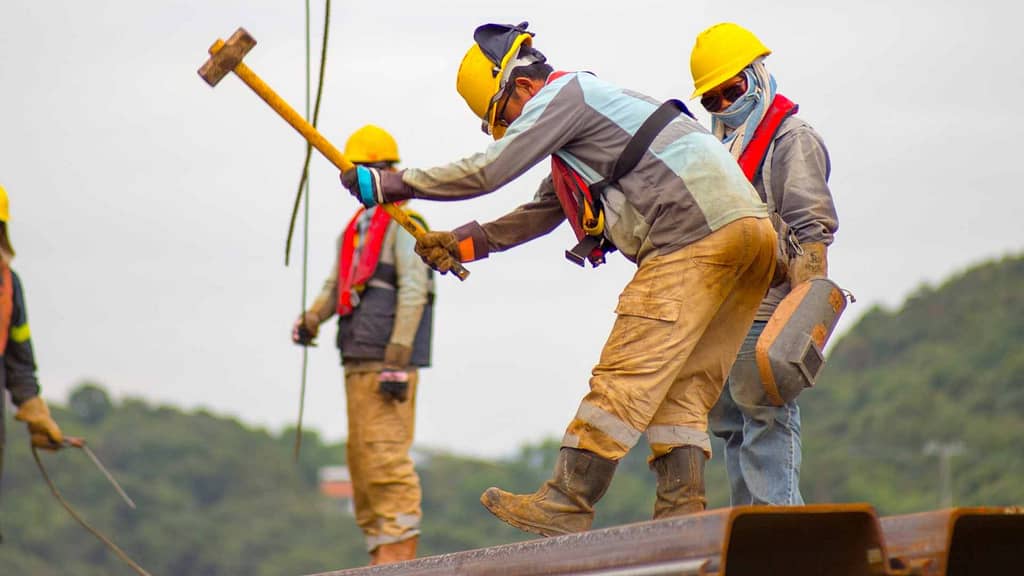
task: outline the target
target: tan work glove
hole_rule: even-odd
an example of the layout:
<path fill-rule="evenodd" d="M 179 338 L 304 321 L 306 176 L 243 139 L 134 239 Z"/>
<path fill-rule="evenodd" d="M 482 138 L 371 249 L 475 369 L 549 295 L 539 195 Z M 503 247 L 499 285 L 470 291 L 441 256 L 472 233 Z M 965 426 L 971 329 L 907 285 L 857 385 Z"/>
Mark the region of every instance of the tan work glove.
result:
<path fill-rule="evenodd" d="M 386 399 L 390 401 L 403 402 L 408 399 L 409 379 L 408 368 L 411 360 L 412 350 L 409 346 L 390 342 L 385 349 L 383 367 L 378 379 L 379 385 L 378 391 Z"/>
<path fill-rule="evenodd" d="M 319 315 L 311 311 L 307 311 L 298 317 L 293 326 L 292 335 L 292 339 L 294 343 L 304 346 L 308 346 L 312 344 L 314 339 L 317 337 L 320 323 Z"/>
<path fill-rule="evenodd" d="M 21 405 L 15 416 L 16 420 L 26 422 L 31 438 L 32 445 L 41 448 L 55 450 L 61 447 L 63 440 L 63 434 L 51 415 L 45 402 L 41 397 L 37 396 L 29 399 Z"/>
<path fill-rule="evenodd" d="M 802 252 L 790 260 L 788 274 L 791 288 L 811 279 L 827 277 L 827 249 L 824 243 L 806 243 L 800 245 Z"/>
<path fill-rule="evenodd" d="M 457 237 L 451 231 L 434 231 L 424 233 L 416 242 L 415 251 L 425 263 L 442 274 L 447 273 L 455 263 L 459 262 L 459 253 Z"/>

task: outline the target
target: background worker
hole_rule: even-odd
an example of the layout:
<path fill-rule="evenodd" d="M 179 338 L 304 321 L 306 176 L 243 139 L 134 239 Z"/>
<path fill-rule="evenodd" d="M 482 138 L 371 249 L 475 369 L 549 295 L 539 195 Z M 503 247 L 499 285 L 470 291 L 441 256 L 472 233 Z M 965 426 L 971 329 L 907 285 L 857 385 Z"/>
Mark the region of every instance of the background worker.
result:
<path fill-rule="evenodd" d="M 344 370 L 348 420 L 347 460 L 353 484 L 356 520 L 365 535 L 372 564 L 383 564 L 415 558 L 421 517 L 421 488 L 409 451 L 414 437 L 415 401 L 419 367 L 429 367 L 433 310 L 432 272 L 414 252 L 414 240 L 382 210 L 360 208 L 338 239 L 338 258 L 317 299 L 295 323 L 293 341 L 307 345 L 318 334 L 319 325 L 337 312 L 339 319 L 337 342 Z M 354 132 L 345 145 L 344 155 L 354 163 L 388 173 L 400 161 L 396 142 L 385 130 L 369 124 Z"/>
<path fill-rule="evenodd" d="M 4 365 L 0 375 L 0 415 L 4 415 L 5 389 L 18 409 L 15 419 L 26 422 L 33 446 L 48 449 L 59 449 L 63 440 L 62 432 L 50 414 L 47 405 L 40 395 L 40 388 L 36 374 L 36 367 L 27 315 L 24 291 L 19 278 L 9 265 L 15 255 L 8 231 L 9 213 L 9 200 L 5 189 L 0 185 L 0 359 Z M 4 423 L 0 422 L 0 472 L 2 472 L 4 436 Z"/>
<path fill-rule="evenodd" d="M 603 225 L 591 248 L 613 245 L 639 267 L 618 300 L 616 321 L 590 381 L 590 388 L 565 433 L 552 477 L 535 494 L 515 495 L 491 487 L 480 501 L 500 519 L 523 530 L 548 535 L 579 532 L 590 528 L 596 503 L 606 491 L 619 461 L 646 431 L 652 449 L 651 462 L 658 479 L 655 518 L 704 509 L 703 463 L 711 452 L 706 419 L 769 283 L 774 268 L 775 236 L 764 205 L 719 141 L 677 108 L 654 133 L 639 128 L 660 107 L 656 100 L 609 84 L 588 73 L 554 73 L 522 24 L 515 26 L 491 24 L 479 27 L 458 72 L 457 90 L 496 141 L 483 152 L 450 164 L 423 170 L 409 169 L 396 173 L 360 168 L 342 174 L 343 184 L 368 205 L 412 198 L 458 200 L 493 192 L 544 159 L 552 157 L 552 174 L 543 180 L 534 199 L 488 225 L 472 222 L 451 232 L 431 232 L 417 243 L 417 251 L 438 270 L 446 272 L 455 260 L 469 262 L 547 234 L 567 218 L 580 236 L 577 212 L 562 204 L 581 201 L 580 190 L 568 191 L 566 181 L 588 188 L 593 197 L 586 207 Z M 643 143 L 634 167 L 606 188 L 596 184 L 609 176 L 636 133 L 644 132 L 655 144 Z"/>
<path fill-rule="evenodd" d="M 795 400 L 774 407 L 764 394 L 765 389 L 755 361 L 755 345 L 774 309 L 791 288 L 809 279 L 827 276 L 827 250 L 838 227 L 837 214 L 827 182 L 830 170 L 829 156 L 821 137 L 805 122 L 796 116 L 797 106 L 776 92 L 776 80 L 767 71 L 763 59 L 771 52 L 749 31 L 733 23 L 722 23 L 709 28 L 698 36 L 690 58 L 696 96 L 711 115 L 713 134 L 723 141 L 751 179 L 761 198 L 781 216 L 798 243 L 791 252 L 787 281 L 773 288 L 763 301 L 730 374 L 725 388 L 710 417 L 711 432 L 725 440 L 725 458 L 730 484 L 732 505 L 764 504 L 797 505 L 804 503 L 798 486 L 801 461 L 800 412 Z"/>

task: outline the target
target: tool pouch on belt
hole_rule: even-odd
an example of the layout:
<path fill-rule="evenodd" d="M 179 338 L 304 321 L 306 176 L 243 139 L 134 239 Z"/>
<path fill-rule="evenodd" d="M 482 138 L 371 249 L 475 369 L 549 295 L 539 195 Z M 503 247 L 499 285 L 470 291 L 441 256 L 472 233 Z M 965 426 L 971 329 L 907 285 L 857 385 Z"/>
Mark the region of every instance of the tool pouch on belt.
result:
<path fill-rule="evenodd" d="M 798 285 L 781 301 L 767 323 L 756 344 L 755 351 L 756 363 L 764 388 L 767 405 L 780 406 L 794 399 L 806 388 L 812 387 L 824 363 L 823 349 L 847 304 L 847 297 L 854 301 L 853 297 L 828 278 L 816 278 Z"/>

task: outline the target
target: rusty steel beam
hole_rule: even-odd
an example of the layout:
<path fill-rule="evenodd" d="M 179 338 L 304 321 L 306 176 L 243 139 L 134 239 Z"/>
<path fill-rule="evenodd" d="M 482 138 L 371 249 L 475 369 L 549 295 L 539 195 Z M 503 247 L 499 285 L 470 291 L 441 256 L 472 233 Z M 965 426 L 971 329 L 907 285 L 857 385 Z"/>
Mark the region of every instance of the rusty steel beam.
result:
<path fill-rule="evenodd" d="M 843 504 L 790 507 L 754 506 L 718 509 L 688 516 L 621 526 L 582 533 L 430 557 L 396 564 L 323 573 L 318 576 L 390 576 L 425 575 L 495 576 L 500 575 L 531 576 L 650 574 L 667 574 L 733 576 L 784 574 L 788 576 L 879 576 L 886 573 L 887 559 L 875 510 L 868 504 Z"/>
<path fill-rule="evenodd" d="M 883 517 L 881 521 L 884 536 L 895 572 L 917 576 L 950 576 L 1014 574 L 1024 573 L 1024 508 L 1016 507 L 1001 508 L 984 507 L 980 508 L 956 508 L 906 515 Z"/>

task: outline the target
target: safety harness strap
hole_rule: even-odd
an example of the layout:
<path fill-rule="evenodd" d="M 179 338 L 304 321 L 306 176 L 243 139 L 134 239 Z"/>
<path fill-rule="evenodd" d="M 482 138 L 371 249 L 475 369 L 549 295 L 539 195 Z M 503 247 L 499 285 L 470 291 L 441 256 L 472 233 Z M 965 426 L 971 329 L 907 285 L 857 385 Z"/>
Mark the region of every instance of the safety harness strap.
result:
<path fill-rule="evenodd" d="M 661 104 L 657 110 L 646 119 L 627 144 L 623 151 L 617 159 L 610 177 L 590 185 L 590 189 L 595 199 L 596 207 L 600 209 L 600 202 L 599 195 L 607 188 L 614 185 L 623 177 L 635 168 L 660 132 L 681 113 L 693 117 L 684 103 L 676 99 L 671 99 Z"/>
<path fill-rule="evenodd" d="M 566 258 L 582 267 L 588 259 L 594 267 L 604 262 L 603 254 L 614 250 L 614 246 L 603 235 L 603 226 L 604 220 L 601 194 L 635 168 L 660 132 L 681 113 L 693 117 L 683 102 L 673 99 L 662 103 L 656 111 L 649 116 L 631 138 L 616 161 L 610 176 L 584 188 L 580 206 L 581 216 L 585 216 L 583 227 L 587 229 L 585 234 L 577 234 L 579 241 L 576 246 L 566 252 Z M 567 209 L 567 216 L 571 218 L 580 216 L 569 214 Z"/>

